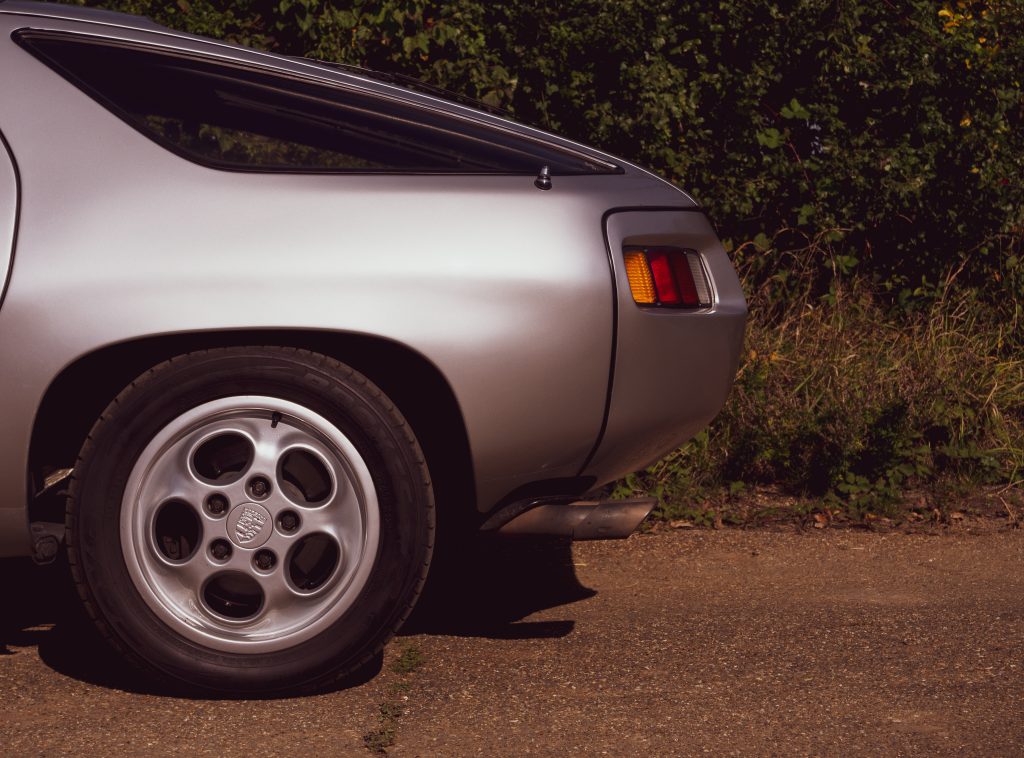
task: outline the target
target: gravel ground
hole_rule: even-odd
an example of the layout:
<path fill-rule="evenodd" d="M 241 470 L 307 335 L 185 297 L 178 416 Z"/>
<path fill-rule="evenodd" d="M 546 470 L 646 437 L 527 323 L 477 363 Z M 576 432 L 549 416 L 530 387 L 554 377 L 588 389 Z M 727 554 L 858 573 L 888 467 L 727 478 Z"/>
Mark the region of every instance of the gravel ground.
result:
<path fill-rule="evenodd" d="M 7 755 L 73 754 L 370 755 L 364 739 L 396 756 L 437 755 L 1024 755 L 1024 532 L 974 525 L 935 534 L 872 533 L 853 531 L 669 531 L 606 543 L 529 542 L 485 544 L 434 591 L 378 664 L 345 689 L 305 698 L 243 702 L 172 698 L 150 690 L 61 611 L 65 599 L 59 566 L 42 572 L 21 561 L 0 561 L 0 589 L 5 609 L 0 626 L 0 707 L 0 753 Z"/>

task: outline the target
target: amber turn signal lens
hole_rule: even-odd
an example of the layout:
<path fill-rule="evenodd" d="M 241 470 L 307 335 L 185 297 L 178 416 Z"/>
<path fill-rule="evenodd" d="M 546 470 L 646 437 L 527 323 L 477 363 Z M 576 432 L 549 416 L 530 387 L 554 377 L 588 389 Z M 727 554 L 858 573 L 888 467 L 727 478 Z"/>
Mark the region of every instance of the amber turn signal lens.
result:
<path fill-rule="evenodd" d="M 627 276 L 634 301 L 639 304 L 657 304 L 657 295 L 649 266 L 645 254 L 639 250 L 631 252 L 626 252 L 624 256 Z"/>

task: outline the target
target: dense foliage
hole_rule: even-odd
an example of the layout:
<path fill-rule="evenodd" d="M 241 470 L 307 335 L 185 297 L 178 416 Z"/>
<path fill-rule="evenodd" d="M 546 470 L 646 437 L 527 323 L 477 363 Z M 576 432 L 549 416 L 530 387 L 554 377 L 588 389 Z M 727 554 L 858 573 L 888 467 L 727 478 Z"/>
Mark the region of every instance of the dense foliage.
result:
<path fill-rule="evenodd" d="M 729 247 L 744 246 L 747 256 L 817 244 L 827 280 L 833 271 L 860 270 L 903 297 L 929 296 L 951 267 L 967 262 L 961 277 L 974 283 L 1007 275 L 1019 265 L 1024 206 L 1024 5 L 1018 0 L 987 0 L 983 2 L 776 0 L 755 3 L 717 0 L 509 0 L 495 4 L 476 0 L 86 0 L 90 4 L 145 14 L 170 26 L 292 54 L 314 56 L 411 74 L 512 110 L 517 117 L 575 137 L 651 167 L 680 183 L 709 209 Z"/>
<path fill-rule="evenodd" d="M 907 486 L 953 479 L 1014 483 L 1024 472 L 1024 339 L 1020 325 L 1024 296 L 1024 2 L 1020 0 L 761 0 L 501 0 L 84 0 L 91 4 L 148 15 L 169 26 L 291 54 L 313 56 L 410 74 L 508 109 L 519 118 L 601 147 L 654 169 L 683 186 L 705 205 L 741 269 L 753 307 L 748 347 L 735 394 L 710 433 L 631 482 L 629 487 L 657 490 L 676 500 L 695 488 L 771 482 L 797 493 L 824 495 L 862 509 L 890 502 Z"/>

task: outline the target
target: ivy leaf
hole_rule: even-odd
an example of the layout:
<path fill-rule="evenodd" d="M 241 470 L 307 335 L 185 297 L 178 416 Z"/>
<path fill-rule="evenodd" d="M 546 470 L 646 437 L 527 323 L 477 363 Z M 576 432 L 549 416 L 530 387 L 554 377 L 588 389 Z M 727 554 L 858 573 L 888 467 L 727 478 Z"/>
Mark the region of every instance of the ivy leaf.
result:
<path fill-rule="evenodd" d="M 758 131 L 755 136 L 758 143 L 771 149 L 777 148 L 784 144 L 785 140 L 781 132 L 773 127 L 767 129 Z"/>
<path fill-rule="evenodd" d="M 782 106 L 780 112 L 784 119 L 809 120 L 811 113 L 793 97 L 788 105 Z"/>

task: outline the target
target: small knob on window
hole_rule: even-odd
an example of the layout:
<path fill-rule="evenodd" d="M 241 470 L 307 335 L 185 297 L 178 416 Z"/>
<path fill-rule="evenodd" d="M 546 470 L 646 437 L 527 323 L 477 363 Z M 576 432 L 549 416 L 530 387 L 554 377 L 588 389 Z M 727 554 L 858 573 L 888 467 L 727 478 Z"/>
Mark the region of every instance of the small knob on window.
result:
<path fill-rule="evenodd" d="M 537 188 L 543 190 L 549 190 L 552 188 L 552 184 L 549 166 L 545 165 L 541 169 L 534 183 Z"/>

